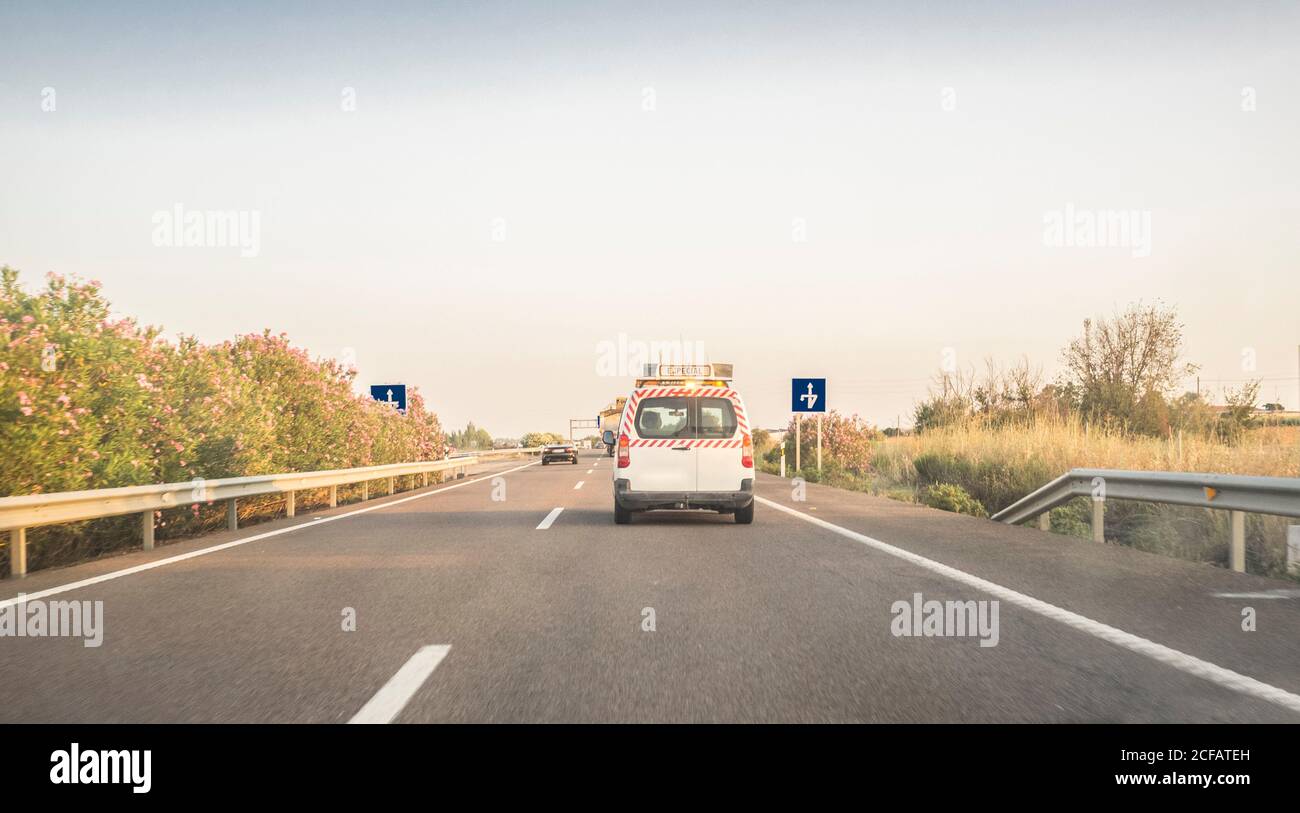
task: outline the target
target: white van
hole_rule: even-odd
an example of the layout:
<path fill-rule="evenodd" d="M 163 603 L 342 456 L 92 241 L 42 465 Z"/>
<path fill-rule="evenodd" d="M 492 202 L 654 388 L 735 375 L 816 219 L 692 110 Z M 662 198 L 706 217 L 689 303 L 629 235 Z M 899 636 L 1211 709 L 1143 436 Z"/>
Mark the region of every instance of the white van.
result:
<path fill-rule="evenodd" d="M 668 379 L 657 377 L 640 381 L 626 402 L 616 438 L 612 430 L 604 432 L 605 443 L 616 445 L 616 464 L 613 473 L 615 523 L 627 525 L 633 512 L 662 509 L 702 509 L 734 514 L 737 523 L 752 524 L 754 513 L 754 467 L 752 435 L 742 399 L 727 381 L 715 378 L 691 379 Z M 667 365 L 648 365 L 665 373 Z"/>

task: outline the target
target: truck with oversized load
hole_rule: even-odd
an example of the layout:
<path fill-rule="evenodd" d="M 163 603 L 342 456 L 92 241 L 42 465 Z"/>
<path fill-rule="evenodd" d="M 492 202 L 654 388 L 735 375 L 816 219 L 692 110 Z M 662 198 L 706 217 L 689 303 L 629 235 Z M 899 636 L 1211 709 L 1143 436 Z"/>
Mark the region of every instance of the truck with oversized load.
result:
<path fill-rule="evenodd" d="M 626 397 L 620 397 L 599 412 L 599 425 L 598 434 L 604 435 L 605 430 L 611 430 L 617 435 L 620 418 L 626 402 Z M 615 449 L 614 444 L 605 444 L 608 457 L 613 457 Z"/>

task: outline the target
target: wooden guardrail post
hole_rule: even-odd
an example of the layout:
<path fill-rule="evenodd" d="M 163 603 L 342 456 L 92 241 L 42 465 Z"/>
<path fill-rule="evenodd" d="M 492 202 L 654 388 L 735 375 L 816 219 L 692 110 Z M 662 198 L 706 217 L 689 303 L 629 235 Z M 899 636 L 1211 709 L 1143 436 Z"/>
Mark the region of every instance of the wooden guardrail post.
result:
<path fill-rule="evenodd" d="M 13 577 L 26 577 L 27 570 L 26 528 L 16 528 L 9 531 L 9 554 L 10 572 Z"/>
<path fill-rule="evenodd" d="M 1092 520 L 1091 524 L 1093 541 L 1099 543 L 1105 543 L 1104 531 L 1105 501 L 1102 499 L 1098 499 L 1094 498 L 1092 504 Z"/>
<path fill-rule="evenodd" d="M 368 492 L 369 490 L 368 485 L 368 481 L 363 481 L 361 485 L 362 485 L 362 501 L 365 501 L 369 499 Z"/>
<path fill-rule="evenodd" d="M 387 495 L 392 496 L 395 492 L 395 478 L 391 476 L 387 478 Z"/>
<path fill-rule="evenodd" d="M 329 487 L 329 507 L 332 508 L 337 507 L 337 485 L 333 485 Z"/>
<path fill-rule="evenodd" d="M 1244 527 L 1245 511 L 1232 510 L 1230 514 L 1231 521 L 1230 566 L 1233 571 L 1240 572 L 1245 572 L 1245 531 Z"/>
<path fill-rule="evenodd" d="M 1038 526 L 1041 531 L 1050 531 L 1051 525 L 1050 511 L 1045 511 L 1038 516 Z"/>
<path fill-rule="evenodd" d="M 296 491 L 291 490 L 286 493 L 286 517 L 291 518 L 295 517 L 296 511 Z"/>
<path fill-rule="evenodd" d="M 234 531 L 238 529 L 237 499 L 233 497 L 227 500 L 227 520 L 228 530 Z"/>
<path fill-rule="evenodd" d="M 141 519 L 143 548 L 146 552 L 154 549 L 155 537 L 154 511 L 150 510 L 141 513 Z"/>
<path fill-rule="evenodd" d="M 422 487 L 428 487 L 429 483 L 429 472 L 425 470 L 422 474 Z"/>

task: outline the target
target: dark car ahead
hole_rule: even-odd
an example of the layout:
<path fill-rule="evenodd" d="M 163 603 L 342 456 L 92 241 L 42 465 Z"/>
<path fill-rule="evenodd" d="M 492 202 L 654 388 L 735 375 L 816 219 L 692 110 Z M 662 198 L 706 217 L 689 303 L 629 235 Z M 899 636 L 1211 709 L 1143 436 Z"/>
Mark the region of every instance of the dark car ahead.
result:
<path fill-rule="evenodd" d="M 543 447 L 542 456 L 542 466 L 552 462 L 569 462 L 576 465 L 578 461 L 578 455 L 575 445 L 571 443 L 564 443 L 560 444 L 549 444 Z"/>

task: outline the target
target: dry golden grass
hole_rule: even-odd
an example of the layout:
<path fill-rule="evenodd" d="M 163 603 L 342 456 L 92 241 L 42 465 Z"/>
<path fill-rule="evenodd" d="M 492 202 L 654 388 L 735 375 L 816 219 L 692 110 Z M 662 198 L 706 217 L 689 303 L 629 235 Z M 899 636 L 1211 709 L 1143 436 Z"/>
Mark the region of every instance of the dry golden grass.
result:
<path fill-rule="evenodd" d="M 976 460 L 1014 463 L 1038 460 L 1058 475 L 1072 468 L 1100 468 L 1202 472 L 1291 477 L 1300 477 L 1300 427 L 1262 427 L 1249 430 L 1242 441 L 1232 444 L 1201 436 L 1154 438 L 1121 433 L 1087 426 L 1076 420 L 1040 420 L 1027 427 L 990 428 L 973 424 L 929 431 L 923 434 L 889 439 L 878 445 L 874 462 L 877 469 L 902 473 L 909 461 L 924 453 L 949 454 Z"/>
<path fill-rule="evenodd" d="M 974 423 L 928 431 L 924 434 L 878 441 L 873 447 L 872 471 L 866 475 L 827 480 L 837 485 L 909 500 L 924 499 L 932 487 L 955 484 L 991 514 L 1073 468 L 1182 471 L 1300 478 L 1300 427 L 1259 427 L 1248 430 L 1238 444 L 1199 435 L 1159 439 L 1110 431 L 1069 419 L 1044 419 L 1027 426 L 990 427 Z M 1227 512 L 1117 500 L 1107 507 L 1107 541 L 1154 553 L 1227 566 Z M 1285 546 L 1287 518 L 1251 514 L 1246 523 L 1247 572 L 1300 580 L 1300 571 L 1288 572 Z M 1053 531 L 1086 538 L 1090 533 L 1090 506 L 1082 498 L 1052 511 Z"/>

